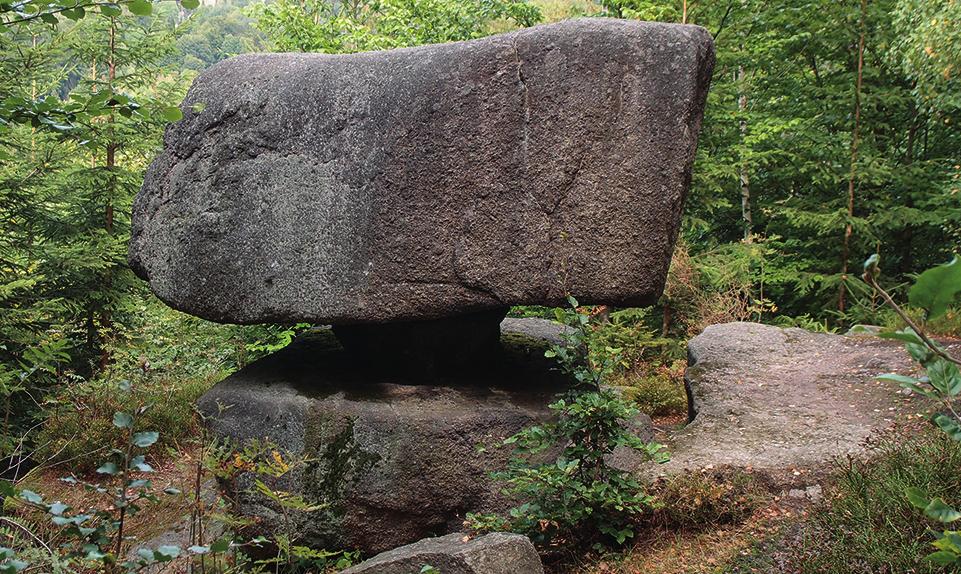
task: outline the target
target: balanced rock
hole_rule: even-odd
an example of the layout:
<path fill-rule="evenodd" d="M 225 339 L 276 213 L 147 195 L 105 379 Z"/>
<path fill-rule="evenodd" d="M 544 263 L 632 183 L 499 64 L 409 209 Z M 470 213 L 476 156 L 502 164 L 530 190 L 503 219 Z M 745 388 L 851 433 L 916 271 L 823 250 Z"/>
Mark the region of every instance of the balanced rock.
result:
<path fill-rule="evenodd" d="M 164 152 L 153 162 L 133 207 L 130 264 L 170 306 L 215 321 L 241 323 L 280 321 L 349 324 L 437 318 L 522 304 L 560 305 L 569 292 L 588 302 L 646 305 L 661 294 L 687 188 L 714 57 L 711 36 L 701 27 L 607 19 L 578 19 L 465 42 L 353 55 L 293 54 L 242 55 L 213 66 L 198 77 L 183 104 L 184 118 L 166 129 Z"/>
<path fill-rule="evenodd" d="M 425 539 L 378 555 L 358 565 L 344 570 L 342 574 L 417 574 L 425 571 L 425 567 L 433 567 L 433 571 L 445 574 L 543 574 L 543 568 L 535 548 L 527 537 L 515 534 L 493 533 L 477 538 L 472 538 L 462 533 L 454 533 L 445 536 Z"/>

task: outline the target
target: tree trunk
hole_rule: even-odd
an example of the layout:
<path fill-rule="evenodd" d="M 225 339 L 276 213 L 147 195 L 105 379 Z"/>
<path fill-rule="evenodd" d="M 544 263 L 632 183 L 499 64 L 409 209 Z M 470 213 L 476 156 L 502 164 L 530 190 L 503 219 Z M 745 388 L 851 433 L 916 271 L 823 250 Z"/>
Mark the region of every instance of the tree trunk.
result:
<path fill-rule="evenodd" d="M 863 63 L 866 29 L 867 0 L 861 0 L 861 13 L 854 111 L 854 123 L 852 131 L 850 167 L 848 186 L 847 210 L 848 222 L 845 227 L 842 252 L 841 282 L 838 301 L 838 310 L 843 313 L 846 308 L 846 283 L 849 265 L 850 251 L 850 244 L 853 231 L 851 220 L 854 214 L 855 198 L 861 107 L 861 94 L 863 78 Z"/>
<path fill-rule="evenodd" d="M 115 120 L 111 113 L 108 128 L 108 140 L 105 150 L 105 167 L 107 171 L 107 185 L 104 218 L 104 228 L 108 235 L 112 235 L 114 231 L 114 197 L 116 193 L 117 181 L 115 172 L 117 144 L 113 125 Z M 116 64 L 115 60 L 116 46 L 116 20 L 111 16 L 109 34 L 108 75 L 108 89 L 113 90 L 113 85 L 116 78 Z M 99 320 L 101 328 L 105 331 L 109 329 L 112 323 L 112 317 L 109 307 L 105 306 L 100 310 Z M 104 370 L 109 362 L 110 354 L 105 344 L 100 347 L 100 371 Z M 103 289 L 108 290 L 112 289 L 113 277 L 112 269 L 108 268 L 105 273 Z"/>
<path fill-rule="evenodd" d="M 753 221 L 751 205 L 748 165 L 747 161 L 742 157 L 740 168 L 740 185 L 744 241 L 750 243 L 753 229 Z M 742 146 L 746 146 L 747 124 L 746 112 L 748 99 L 747 94 L 747 89 L 745 85 L 746 77 L 743 66 L 739 66 L 737 77 L 738 90 L 739 94 L 738 101 L 738 108 L 740 115 L 740 129 Z"/>

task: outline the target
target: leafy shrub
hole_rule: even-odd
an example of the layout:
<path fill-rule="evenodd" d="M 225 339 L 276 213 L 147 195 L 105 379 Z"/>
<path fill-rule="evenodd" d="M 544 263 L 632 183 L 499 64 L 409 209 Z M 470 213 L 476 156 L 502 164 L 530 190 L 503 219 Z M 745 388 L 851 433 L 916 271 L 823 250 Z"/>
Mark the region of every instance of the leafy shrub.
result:
<path fill-rule="evenodd" d="M 821 321 L 814 318 L 807 314 L 797 316 L 779 315 L 774 319 L 773 323 L 778 326 L 785 327 L 801 328 L 812 332 L 823 333 L 834 333 L 837 329 L 829 326 L 827 321 Z"/>
<path fill-rule="evenodd" d="M 764 491 L 753 475 L 734 469 L 724 470 L 706 470 L 676 476 L 659 483 L 655 492 L 658 503 L 657 519 L 670 527 L 693 528 L 714 525 L 738 523 L 748 519 L 764 500 Z"/>
<path fill-rule="evenodd" d="M 559 539 L 565 542 L 613 541 L 620 544 L 634 535 L 633 521 L 652 506 L 653 499 L 630 473 L 614 468 L 607 463 L 606 457 L 619 447 L 633 448 L 654 459 L 664 459 L 660 445 L 643 442 L 629 431 L 625 424 L 639 412 L 612 390 L 601 386 L 620 360 L 619 349 L 607 347 L 599 354 L 589 314 L 577 310 L 577 302 L 571 297 L 572 311 L 557 310 L 558 321 L 574 328 L 565 336 L 567 344 L 554 347 L 545 354 L 557 359 L 562 369 L 570 375 L 576 384 L 549 408 L 558 413 L 556 422 L 528 427 L 504 442 L 514 446 L 516 455 L 505 470 L 493 475 L 506 483 L 505 493 L 519 497 L 524 503 L 510 511 L 507 517 L 492 515 L 468 515 L 468 522 L 473 528 L 481 530 L 509 530 L 525 533 L 538 543 L 545 543 Z M 550 462 L 535 462 L 538 456 L 558 452 Z"/>
<path fill-rule="evenodd" d="M 764 316 L 776 312 L 778 308 L 765 297 L 765 279 L 773 282 L 770 269 L 765 273 L 765 265 L 777 252 L 761 238 L 755 238 L 754 242 L 726 244 L 692 257 L 685 244 L 679 243 L 674 252 L 662 300 L 664 311 L 662 333 L 665 337 L 673 331 L 684 337 L 696 335 L 709 325 L 735 321 L 761 320 Z"/>
<path fill-rule="evenodd" d="M 942 410 L 931 417 L 931 422 L 953 441 L 961 442 L 961 415 L 954 408 L 954 401 L 961 393 L 961 360 L 948 353 L 940 344 L 929 337 L 923 328 L 896 304 L 888 293 L 878 285 L 879 257 L 875 254 L 865 262 L 863 278 L 904 322 L 908 327 L 895 332 L 882 332 L 879 336 L 904 342 L 909 354 L 926 370 L 923 379 L 895 374 L 888 374 L 877 378 L 898 383 L 903 387 L 939 402 Z M 944 316 L 961 294 L 961 261 L 956 256 L 951 262 L 932 268 L 920 274 L 908 293 L 910 304 L 925 310 L 924 319 L 934 320 Z M 911 486 L 904 490 L 908 500 L 928 517 L 946 525 L 961 520 L 961 512 L 921 487 Z M 961 530 L 944 530 L 939 538 L 931 544 L 938 550 L 929 554 L 928 559 L 939 564 L 961 566 Z"/>
<path fill-rule="evenodd" d="M 634 370 L 618 378 L 618 384 L 623 385 L 621 389 L 624 399 L 634 404 L 640 411 L 652 416 L 669 416 L 687 412 L 687 396 L 683 378 L 686 365 L 686 360 L 678 359 L 667 365 L 646 366 Z"/>
<path fill-rule="evenodd" d="M 48 542 L 44 542 L 30 527 L 12 519 L 5 520 L 5 524 L 14 526 L 18 536 L 6 539 L 5 543 L 14 542 L 14 548 L 0 547 L 0 573 L 9 574 L 36 569 L 58 572 L 98 571 L 115 573 L 124 572 L 139 572 L 154 565 L 172 561 L 185 552 L 178 546 L 164 545 L 154 548 L 139 547 L 134 558 L 125 559 L 130 542 L 124 531 L 130 519 L 147 505 L 159 502 L 148 476 L 155 471 L 145 457 L 146 450 L 158 442 L 159 432 L 140 429 L 147 406 L 134 397 L 130 383 L 120 383 L 114 392 L 129 395 L 134 407 L 130 412 L 116 411 L 110 421 L 121 437 L 117 447 L 104 454 L 97 470 L 97 482 L 85 480 L 72 475 L 61 480 L 81 487 L 91 495 L 82 508 L 74 508 L 60 501 L 49 502 L 42 494 L 25 489 L 21 490 L 8 481 L 0 482 L 0 492 L 5 498 L 5 503 L 33 513 L 38 527 L 46 527 Z M 185 551 L 196 555 L 227 552 L 231 543 L 229 539 L 224 539 L 209 547 L 192 546 Z M 165 495 L 177 496 L 182 494 L 177 488 L 169 487 L 162 490 Z M 47 551 L 43 554 L 31 553 L 29 547 L 39 544 Z M 101 505 L 95 503 L 104 496 L 109 500 Z"/>
<path fill-rule="evenodd" d="M 671 340 L 657 336 L 650 326 L 650 308 L 629 308 L 609 313 L 607 321 L 598 322 L 593 325 L 589 343 L 592 353 L 599 355 L 609 353 L 608 349 L 617 349 L 614 373 L 623 372 L 643 363 L 660 359 L 665 356 L 669 356 L 676 353 L 675 345 Z"/>

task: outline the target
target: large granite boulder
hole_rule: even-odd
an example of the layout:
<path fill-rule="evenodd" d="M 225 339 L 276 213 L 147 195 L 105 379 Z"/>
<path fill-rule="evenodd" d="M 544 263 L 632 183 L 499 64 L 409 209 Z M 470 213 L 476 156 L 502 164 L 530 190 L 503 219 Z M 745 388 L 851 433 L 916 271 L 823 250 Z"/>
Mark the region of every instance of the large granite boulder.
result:
<path fill-rule="evenodd" d="M 242 55 L 215 65 L 197 78 L 182 106 L 185 118 L 166 129 L 164 151 L 152 164 L 133 207 L 130 264 L 170 306 L 215 321 L 239 323 L 290 321 L 342 324 L 436 318 L 521 304 L 561 304 L 567 292 L 585 301 L 644 306 L 660 295 L 678 228 L 714 59 L 711 36 L 701 27 L 605 19 L 579 19 L 466 42 L 352 55 L 292 54 Z"/>
<path fill-rule="evenodd" d="M 503 533 L 493 533 L 477 538 L 472 538 L 462 533 L 454 533 L 445 536 L 425 539 L 378 555 L 358 565 L 344 570 L 341 574 L 420 574 L 428 566 L 441 574 L 543 574 L 543 569 L 539 556 L 529 539 L 522 535 Z"/>

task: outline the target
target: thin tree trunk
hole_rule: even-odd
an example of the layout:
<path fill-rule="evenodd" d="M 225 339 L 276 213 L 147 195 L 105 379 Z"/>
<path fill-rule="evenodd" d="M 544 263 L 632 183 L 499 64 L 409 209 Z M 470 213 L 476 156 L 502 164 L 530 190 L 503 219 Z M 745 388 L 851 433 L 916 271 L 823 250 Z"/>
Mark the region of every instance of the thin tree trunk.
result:
<path fill-rule="evenodd" d="M 112 235 L 114 230 L 114 199 L 117 181 L 115 172 L 117 144 L 115 140 L 114 123 L 114 118 L 112 114 L 109 119 L 108 134 L 108 140 L 105 151 L 105 164 L 108 180 L 107 186 L 104 219 L 104 228 L 108 235 Z M 116 19 L 111 16 L 109 34 L 108 75 L 108 88 L 112 91 L 116 76 L 116 64 L 115 60 L 116 44 Z M 112 319 L 109 308 L 102 308 L 100 315 L 100 327 L 105 331 L 111 327 Z M 110 354 L 106 345 L 102 345 L 100 357 L 100 371 L 104 370 L 109 362 Z M 107 268 L 103 289 L 108 290 L 112 288 L 112 270 Z"/>
<path fill-rule="evenodd" d="M 740 169 L 740 185 L 744 241 L 750 243 L 753 229 L 753 220 L 751 206 L 751 199 L 748 166 L 747 161 L 742 158 Z M 739 94 L 738 101 L 738 107 L 740 115 L 740 129 L 742 145 L 746 145 L 747 128 L 748 124 L 746 114 L 748 99 L 745 83 L 746 77 L 743 66 L 738 66 L 737 82 Z"/>
<path fill-rule="evenodd" d="M 838 307 L 839 311 L 843 313 L 846 308 L 846 282 L 849 265 L 850 251 L 850 244 L 853 231 L 851 220 L 854 214 L 856 181 L 861 108 L 861 94 L 863 78 L 863 59 L 865 43 L 866 27 L 867 0 L 861 0 L 861 15 L 859 41 L 854 114 L 854 123 L 852 132 L 850 170 L 849 174 L 847 212 L 848 220 L 845 229 L 842 251 L 842 279 L 839 292 Z"/>
<path fill-rule="evenodd" d="M 683 0 L 682 9 L 682 24 L 686 24 L 687 23 L 688 15 L 688 2 L 687 0 Z"/>

